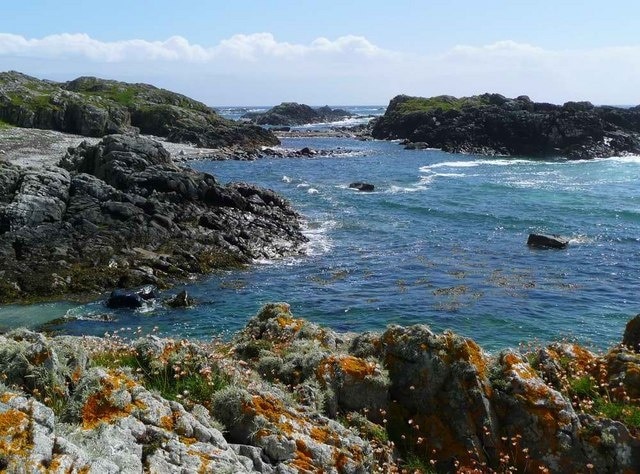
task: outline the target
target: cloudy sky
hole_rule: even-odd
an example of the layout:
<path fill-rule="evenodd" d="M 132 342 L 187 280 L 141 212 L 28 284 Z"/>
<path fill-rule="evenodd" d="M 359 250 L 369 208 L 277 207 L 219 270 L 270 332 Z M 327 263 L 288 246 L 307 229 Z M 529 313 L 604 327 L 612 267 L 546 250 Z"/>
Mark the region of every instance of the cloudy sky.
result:
<path fill-rule="evenodd" d="M 269 105 L 288 100 L 313 104 L 385 104 L 398 93 L 426 96 L 449 94 L 458 96 L 497 91 L 509 96 L 526 94 L 535 100 L 557 102 L 580 100 L 611 104 L 640 104 L 640 1 L 593 1 L 448 0 L 288 1 L 113 0 L 106 2 L 59 0 L 20 0 L 3 4 L 0 19 L 0 70 L 14 69 L 45 79 L 66 80 L 85 75 L 148 83 L 178 91 L 213 105 Z"/>

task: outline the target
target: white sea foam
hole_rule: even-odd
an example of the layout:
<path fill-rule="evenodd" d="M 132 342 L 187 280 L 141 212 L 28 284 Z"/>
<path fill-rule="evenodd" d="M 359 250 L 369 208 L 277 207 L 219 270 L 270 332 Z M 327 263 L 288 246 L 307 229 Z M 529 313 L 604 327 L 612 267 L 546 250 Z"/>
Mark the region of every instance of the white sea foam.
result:
<path fill-rule="evenodd" d="M 297 188 L 307 188 L 311 186 L 308 183 L 304 182 L 303 182 L 296 185 Z"/>
<path fill-rule="evenodd" d="M 292 179 L 289 177 L 285 175 L 282 177 L 282 181 L 286 183 L 291 183 Z"/>
<path fill-rule="evenodd" d="M 317 194 L 320 192 L 317 189 L 313 188 L 309 188 L 307 191 L 308 194 Z"/>
<path fill-rule="evenodd" d="M 442 162 L 420 167 L 420 171 L 425 172 L 435 169 L 444 168 L 469 168 L 483 165 L 494 166 L 511 166 L 525 164 L 546 163 L 544 162 L 538 162 L 530 160 L 516 159 L 478 159 L 480 160 L 466 161 L 456 161 Z"/>
<path fill-rule="evenodd" d="M 311 224 L 307 222 L 303 222 L 303 233 L 309 240 L 304 248 L 306 255 L 311 256 L 323 255 L 331 251 L 334 246 L 335 245 L 327 233 L 338 226 L 338 222 L 334 220 L 327 220 L 319 223 L 315 223 Z"/>

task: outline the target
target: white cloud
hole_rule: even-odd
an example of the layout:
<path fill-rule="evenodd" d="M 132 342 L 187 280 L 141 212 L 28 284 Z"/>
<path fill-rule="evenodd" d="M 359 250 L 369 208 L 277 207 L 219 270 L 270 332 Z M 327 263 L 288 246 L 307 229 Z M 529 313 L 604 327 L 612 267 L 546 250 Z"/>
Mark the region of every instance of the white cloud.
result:
<path fill-rule="evenodd" d="M 193 44 L 183 37 L 175 36 L 162 41 L 148 41 L 139 39 L 105 42 L 94 39 L 85 34 L 59 34 L 36 39 L 0 33 L 0 59 L 1 65 L 41 77 L 67 79 L 83 74 L 91 74 L 118 79 L 151 82 L 189 94 L 213 104 L 267 104 L 287 100 L 295 100 L 315 104 L 334 103 L 385 103 L 396 94 L 435 95 L 439 94 L 466 95 L 490 91 L 511 95 L 527 94 L 536 100 L 561 101 L 583 99 L 599 103 L 640 103 L 640 45 L 583 50 L 550 50 L 509 40 L 486 45 L 460 45 L 436 55 L 410 54 L 381 48 L 362 36 L 347 35 L 334 39 L 321 37 L 304 44 L 279 41 L 272 33 L 238 34 L 209 46 Z"/>

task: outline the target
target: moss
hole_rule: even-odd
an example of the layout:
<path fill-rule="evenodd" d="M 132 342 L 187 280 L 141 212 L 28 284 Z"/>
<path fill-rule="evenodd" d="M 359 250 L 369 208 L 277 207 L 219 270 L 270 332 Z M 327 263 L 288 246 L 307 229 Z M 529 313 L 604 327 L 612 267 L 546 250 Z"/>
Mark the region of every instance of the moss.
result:
<path fill-rule="evenodd" d="M 402 114 L 418 112 L 428 113 L 437 110 L 445 111 L 454 110 L 458 111 L 467 106 L 480 106 L 488 104 L 480 97 L 469 97 L 457 98 L 449 96 L 439 96 L 429 98 L 415 97 L 411 97 L 403 101 L 395 107 L 395 111 Z"/>
<path fill-rule="evenodd" d="M 13 127 L 12 125 L 0 119 L 0 130 L 5 130 Z"/>

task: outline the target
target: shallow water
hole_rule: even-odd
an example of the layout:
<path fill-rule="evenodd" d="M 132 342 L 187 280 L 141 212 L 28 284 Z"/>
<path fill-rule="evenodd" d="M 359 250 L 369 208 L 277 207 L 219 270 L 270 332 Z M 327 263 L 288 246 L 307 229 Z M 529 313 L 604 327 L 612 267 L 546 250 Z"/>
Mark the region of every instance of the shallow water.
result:
<path fill-rule="evenodd" d="M 345 156 L 326 158 L 265 159 L 253 162 L 193 162 L 192 167 L 215 174 L 221 181 L 249 181 L 274 189 L 288 198 L 305 218 L 309 241 L 308 256 L 258 264 L 245 270 L 217 274 L 176 288 L 174 292 L 186 287 L 200 303 L 196 308 L 184 310 L 153 309 L 144 313 L 127 311 L 110 312 L 115 321 L 95 321 L 94 317 L 108 312 L 100 302 L 80 306 L 64 304 L 20 308 L 20 315 L 11 307 L 0 308 L 0 326 L 36 325 L 58 316 L 79 316 L 51 326 L 72 334 L 101 334 L 128 327 L 148 332 L 156 325 L 165 334 L 203 338 L 225 336 L 238 329 L 268 301 L 289 301 L 295 314 L 342 331 L 382 330 L 389 324 L 425 323 L 438 332 L 448 328 L 475 339 L 489 351 L 534 340 L 544 342 L 568 336 L 601 349 L 620 340 L 626 321 L 640 311 L 640 295 L 637 290 L 640 274 L 640 156 L 575 162 L 535 159 L 454 155 L 435 150 L 406 151 L 398 143 L 329 138 L 283 140 L 284 147 L 326 149 L 343 147 Z M 557 233 L 572 239 L 567 250 L 534 250 L 525 246 L 529 232 Z M 361 193 L 347 188 L 353 180 L 375 183 L 375 193 Z"/>

